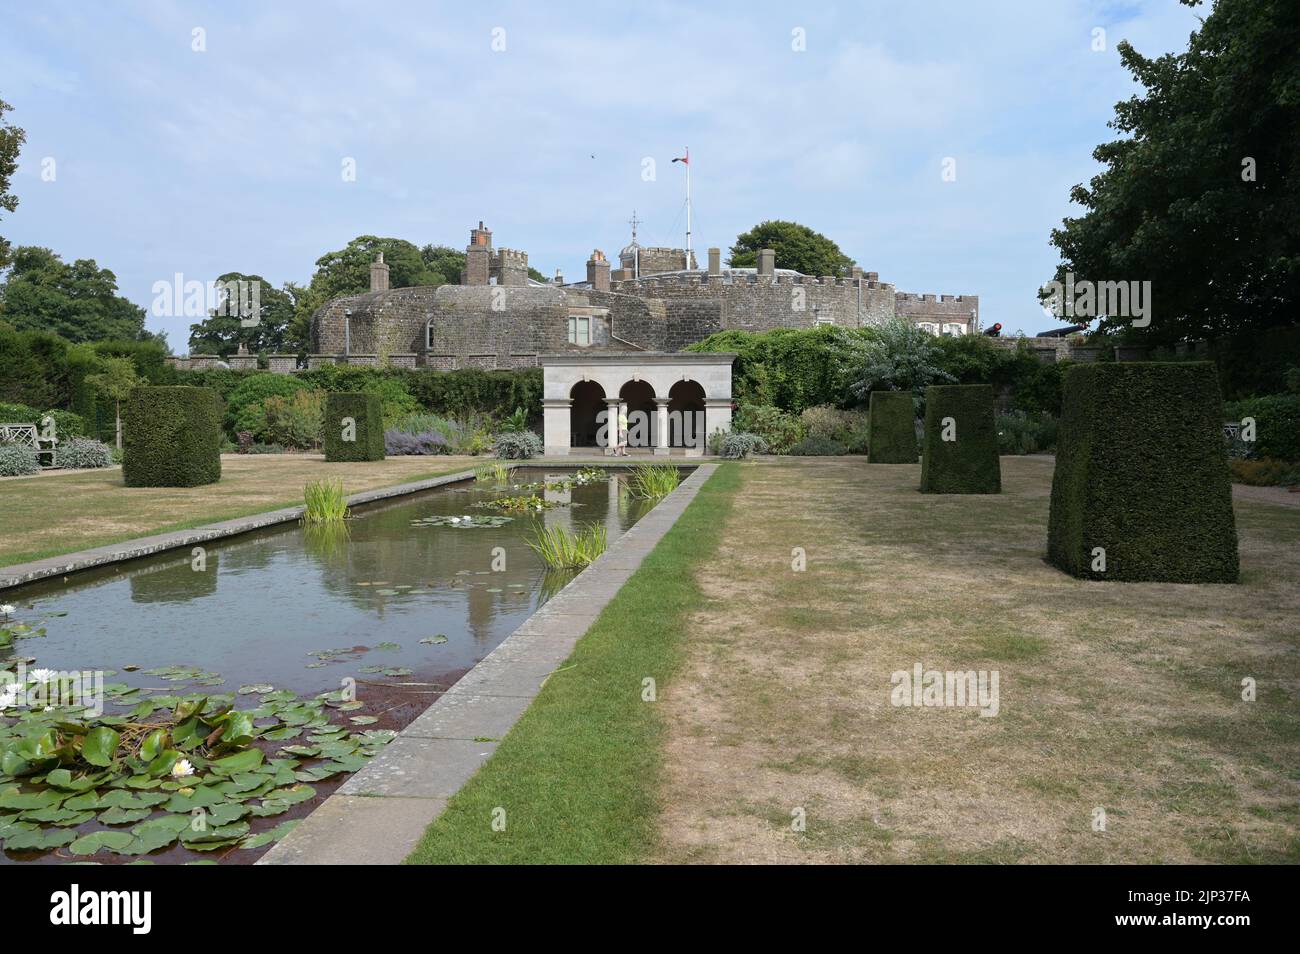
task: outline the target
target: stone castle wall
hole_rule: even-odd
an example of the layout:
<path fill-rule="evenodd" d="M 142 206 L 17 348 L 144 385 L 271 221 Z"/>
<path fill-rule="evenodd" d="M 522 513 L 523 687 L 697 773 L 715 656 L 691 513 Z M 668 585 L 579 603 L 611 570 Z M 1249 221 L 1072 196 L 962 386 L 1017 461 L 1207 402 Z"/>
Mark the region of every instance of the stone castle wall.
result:
<path fill-rule="evenodd" d="M 785 274 L 767 275 L 742 273 L 730 275 L 661 275 L 617 283 L 612 288 L 617 292 L 660 299 L 668 303 L 705 302 L 714 304 L 719 312 L 717 330 L 732 329 L 762 331 L 785 327 L 802 328 L 828 322 L 848 328 L 879 324 L 894 315 L 895 290 L 892 284 L 862 279 L 824 277 L 818 278 Z M 702 313 L 678 308 L 683 320 L 682 329 L 703 325 Z"/>
<path fill-rule="evenodd" d="M 895 296 L 894 308 L 896 316 L 909 318 L 914 321 L 949 322 L 956 322 L 966 325 L 970 325 L 972 309 L 978 317 L 979 295 L 941 295 L 898 292 Z"/>

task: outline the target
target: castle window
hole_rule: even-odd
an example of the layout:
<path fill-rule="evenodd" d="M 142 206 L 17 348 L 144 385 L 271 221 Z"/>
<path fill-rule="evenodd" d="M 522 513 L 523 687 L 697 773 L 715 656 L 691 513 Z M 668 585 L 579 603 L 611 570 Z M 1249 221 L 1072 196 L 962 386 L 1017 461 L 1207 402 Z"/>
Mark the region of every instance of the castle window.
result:
<path fill-rule="evenodd" d="M 568 343 L 585 347 L 591 344 L 590 318 L 583 316 L 570 316 L 568 320 Z"/>

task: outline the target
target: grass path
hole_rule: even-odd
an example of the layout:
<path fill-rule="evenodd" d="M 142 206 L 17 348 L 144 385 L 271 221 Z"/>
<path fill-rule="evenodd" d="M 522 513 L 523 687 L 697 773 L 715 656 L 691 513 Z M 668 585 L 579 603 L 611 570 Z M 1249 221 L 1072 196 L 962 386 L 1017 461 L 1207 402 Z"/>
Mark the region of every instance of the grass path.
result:
<path fill-rule="evenodd" d="M 667 862 L 1295 862 L 1300 855 L 1300 509 L 1242 500 L 1235 503 L 1243 566 L 1242 585 L 1107 584 L 1075 581 L 1043 562 L 1052 467 L 1038 459 L 1002 458 L 1005 493 L 987 497 L 920 495 L 916 465 L 872 466 L 850 459 L 783 461 L 748 468 L 716 551 L 699 576 L 703 596 L 684 633 L 685 662 L 659 703 L 668 731 L 659 801 L 664 810 L 649 859 Z M 1000 713 L 985 719 L 972 709 L 893 707 L 890 674 L 919 662 L 928 669 L 1000 671 Z M 791 569 L 793 547 L 806 549 L 807 570 Z M 1241 682 L 1256 679 L 1258 700 L 1243 702 Z M 1107 830 L 1092 828 L 1102 809 Z"/>
<path fill-rule="evenodd" d="M 653 847 L 657 829 L 661 745 L 666 731 L 660 703 L 642 701 L 643 679 L 654 678 L 661 694 L 671 685 L 682 656 L 687 621 L 704 602 L 695 574 L 712 558 L 744 466 L 725 463 L 712 475 L 676 523 L 611 602 L 478 774 L 453 798 L 410 857 L 407 863 L 623 863 L 643 858 Z M 506 830 L 493 832 L 491 822 L 495 808 L 506 809 Z"/>
<path fill-rule="evenodd" d="M 348 494 L 473 468 L 476 458 L 397 457 L 378 462 L 327 463 L 318 455 L 223 455 L 221 480 L 215 484 L 192 488 L 124 488 L 120 468 L 109 471 L 83 471 L 0 482 L 0 567 L 118 542 L 156 533 L 180 530 L 302 503 L 303 485 L 310 479 L 341 476 Z"/>

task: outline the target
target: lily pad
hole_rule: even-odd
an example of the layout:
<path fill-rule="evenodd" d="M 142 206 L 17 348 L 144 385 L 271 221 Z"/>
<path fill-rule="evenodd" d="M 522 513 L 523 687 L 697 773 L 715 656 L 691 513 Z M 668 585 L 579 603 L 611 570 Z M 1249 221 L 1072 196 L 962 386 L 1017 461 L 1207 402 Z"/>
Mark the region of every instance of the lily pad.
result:
<path fill-rule="evenodd" d="M 278 841 L 289 833 L 298 824 L 299 820 L 295 819 L 283 822 L 271 829 L 245 838 L 240 844 L 241 849 L 255 849 Z"/>
<path fill-rule="evenodd" d="M 67 850 L 72 854 L 81 856 L 92 855 L 102 850 L 119 851 L 128 847 L 135 838 L 129 831 L 100 830 L 81 836 L 70 843 Z"/>

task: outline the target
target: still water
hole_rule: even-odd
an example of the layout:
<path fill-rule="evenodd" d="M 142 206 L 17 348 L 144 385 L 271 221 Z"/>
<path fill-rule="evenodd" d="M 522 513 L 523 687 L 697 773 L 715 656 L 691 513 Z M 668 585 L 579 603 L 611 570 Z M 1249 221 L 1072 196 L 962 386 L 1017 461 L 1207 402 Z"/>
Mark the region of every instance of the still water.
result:
<path fill-rule="evenodd" d="M 413 521 L 435 516 L 495 514 L 472 505 L 501 496 L 532 492 L 470 481 L 363 508 L 347 524 L 347 536 L 321 536 L 293 523 L 207 544 L 200 569 L 189 548 L 20 588 L 5 594 L 24 617 L 44 617 L 45 637 L 15 641 L 9 654 L 36 657 L 30 665 L 58 670 L 117 670 L 113 679 L 135 685 L 165 685 L 141 670 L 162 666 L 188 665 L 223 677 L 207 687 L 213 692 L 233 691 L 246 684 L 268 684 L 307 695 L 338 688 L 342 677 L 426 683 L 432 694 L 468 670 L 572 577 L 548 572 L 525 542 L 538 525 L 576 527 L 602 522 L 613 542 L 649 508 L 625 493 L 620 475 L 568 491 L 535 491 L 562 504 L 537 515 L 518 515 L 500 527 L 414 526 Z M 510 479 L 511 486 L 572 475 L 573 470 L 519 467 Z M 401 678 L 363 670 L 377 667 L 412 670 Z M 6 652 L 0 649 L 0 666 L 8 665 Z M 410 718 L 433 699 L 425 698 Z"/>

